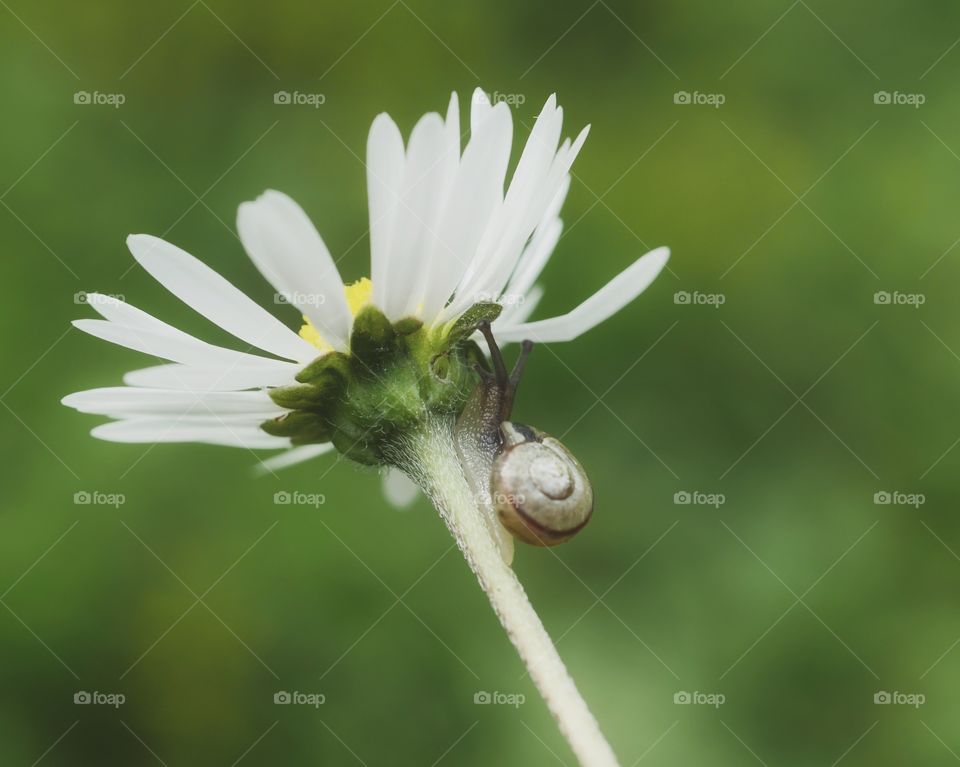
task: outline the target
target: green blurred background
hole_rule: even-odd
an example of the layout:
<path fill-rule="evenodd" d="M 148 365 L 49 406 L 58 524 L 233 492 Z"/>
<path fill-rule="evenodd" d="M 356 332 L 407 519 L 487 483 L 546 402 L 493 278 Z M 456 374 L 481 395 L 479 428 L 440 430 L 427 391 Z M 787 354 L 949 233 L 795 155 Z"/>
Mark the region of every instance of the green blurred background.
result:
<path fill-rule="evenodd" d="M 477 86 L 514 97 L 518 147 L 547 95 L 558 91 L 568 134 L 593 123 L 564 212 L 567 230 L 542 281 L 549 290 L 537 317 L 566 311 L 651 246 L 671 245 L 671 267 L 638 302 L 579 341 L 537 349 L 517 406 L 523 419 L 563 438 L 590 470 L 599 496 L 595 521 L 576 541 L 552 551 L 519 548 L 515 567 L 624 765 L 795 765 L 949 764 L 960 750 L 956 726 L 960 664 L 957 382 L 960 378 L 960 312 L 957 301 L 960 176 L 959 7 L 947 2 L 795 3 L 437 2 L 231 4 L 218 0 L 151 4 L 6 1 L 0 9 L 0 202 L 3 302 L 0 749 L 3 765 L 265 764 L 468 765 L 574 762 L 436 513 L 421 499 L 405 512 L 387 506 L 377 476 L 328 456 L 271 478 L 255 479 L 247 451 L 192 445 L 122 446 L 90 439 L 95 420 L 57 404 L 68 391 L 111 385 L 150 360 L 70 331 L 69 320 L 93 314 L 73 298 L 84 289 L 117 294 L 190 332 L 227 344 L 225 335 L 171 297 L 134 264 L 123 243 L 130 231 L 161 235 L 193 252 L 267 307 L 273 298 L 233 235 L 236 206 L 270 186 L 290 193 L 310 212 L 349 280 L 368 274 L 363 150 L 371 118 L 386 109 L 407 133 L 418 116 Z M 277 690 L 324 694 L 321 707 L 274 705 Z M 275 506 L 274 492 L 323 493 L 322 506 Z M 478 690 L 523 694 L 521 707 L 473 704 Z M 123 706 L 74 705 L 77 691 L 123 694 Z M 73 503 L 82 491 L 124 494 L 120 508 Z M 280 90 L 325 96 L 321 107 L 274 104 Z M 123 106 L 73 103 L 77 91 L 124 95 Z M 675 503 L 675 493 L 723 494 L 722 506 Z M 924 495 L 920 506 L 874 503 L 878 492 Z M 874 704 L 877 692 L 925 696 L 923 705 Z M 674 703 L 682 692 L 724 695 L 722 706 Z M 920 94 L 923 105 L 874 103 L 879 92 Z M 680 92 L 723 95 L 723 105 L 675 103 Z"/>

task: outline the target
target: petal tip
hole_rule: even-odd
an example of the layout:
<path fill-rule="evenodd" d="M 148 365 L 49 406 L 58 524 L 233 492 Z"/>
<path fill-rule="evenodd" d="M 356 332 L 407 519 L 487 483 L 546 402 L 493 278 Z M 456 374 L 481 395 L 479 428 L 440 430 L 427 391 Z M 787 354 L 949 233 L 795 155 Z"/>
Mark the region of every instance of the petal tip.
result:
<path fill-rule="evenodd" d="M 392 132 L 394 130 L 399 130 L 393 118 L 386 112 L 381 112 L 375 116 L 371 124 L 370 134 L 372 135 L 380 131 L 388 130 Z"/>
<path fill-rule="evenodd" d="M 109 423 L 99 425 L 90 430 L 90 435 L 95 438 L 106 441 L 116 441 L 111 436 L 111 432 L 110 428 L 112 422 L 107 422 Z"/>
<path fill-rule="evenodd" d="M 76 408 L 76 404 L 79 392 L 75 392 L 66 395 L 60 399 L 60 404 L 72 408 Z"/>

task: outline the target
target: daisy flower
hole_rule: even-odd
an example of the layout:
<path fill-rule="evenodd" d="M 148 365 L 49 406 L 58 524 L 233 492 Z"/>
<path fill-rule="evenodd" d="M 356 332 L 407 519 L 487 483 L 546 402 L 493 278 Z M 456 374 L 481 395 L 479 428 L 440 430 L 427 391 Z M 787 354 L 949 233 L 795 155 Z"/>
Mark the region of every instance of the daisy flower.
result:
<path fill-rule="evenodd" d="M 536 283 L 563 231 L 559 212 L 570 185 L 569 171 L 590 130 L 560 142 L 563 112 L 551 95 L 537 119 L 504 194 L 513 131 L 510 107 L 504 102 L 491 105 L 479 88 L 471 101 L 469 141 L 462 150 L 458 97 L 453 93 L 445 117 L 431 112 L 418 120 L 405 147 L 398 125 L 385 113 L 374 119 L 366 146 L 371 250 L 371 279 L 344 286 L 332 255 L 306 213 L 289 197 L 273 190 L 239 207 L 238 232 L 248 255 L 279 295 L 303 314 L 303 326 L 298 335 L 202 262 L 176 246 L 149 235 L 131 235 L 126 242 L 138 264 L 185 304 L 247 345 L 270 355 L 232 350 L 206 343 L 120 300 L 94 293 L 86 300 L 103 319 L 80 319 L 73 323 L 80 331 L 170 362 L 126 373 L 123 385 L 70 394 L 63 403 L 82 411 L 117 419 L 93 429 L 94 437 L 120 442 L 200 442 L 260 449 L 289 449 L 267 466 L 280 468 L 331 450 L 331 442 L 269 434 L 260 425 L 289 411 L 270 399 L 269 389 L 294 385 L 304 367 L 331 352 L 349 353 L 354 320 L 362 307 L 376 306 L 390 322 L 414 322 L 442 338 L 474 304 L 496 304 L 504 307 L 492 326 L 501 343 L 529 338 L 543 342 L 571 341 L 615 313 L 645 289 L 664 266 L 669 253 L 664 247 L 643 256 L 572 311 L 555 318 L 528 322 L 543 292 Z M 289 450 L 295 442 L 315 443 Z"/>
<path fill-rule="evenodd" d="M 128 247 L 139 265 L 186 305 L 242 342 L 245 352 L 207 343 L 119 299 L 93 293 L 86 300 L 101 318 L 76 320 L 73 325 L 90 335 L 166 361 L 126 373 L 122 385 L 84 391 L 63 398 L 64 405 L 113 419 L 92 429 L 95 438 L 130 443 L 193 442 L 285 451 L 263 463 L 269 470 L 291 465 L 334 449 L 360 463 L 402 470 L 430 496 L 451 528 L 574 749 L 583 764 L 614 764 L 614 759 L 511 571 L 504 537 L 484 514 L 454 430 L 489 362 L 477 342 L 482 332 L 502 343 L 572 341 L 623 308 L 652 282 L 669 258 L 665 247 L 640 257 L 577 307 L 558 317 L 530 321 L 542 293 L 538 281 L 563 232 L 559 213 L 570 186 L 570 170 L 590 130 L 561 140 L 563 112 L 552 95 L 543 105 L 507 184 L 513 130 L 511 110 L 506 103 L 492 104 L 478 88 L 470 104 L 469 139 L 463 147 L 458 98 L 453 93 L 445 114 L 427 113 L 415 124 L 406 144 L 396 123 L 386 113 L 375 117 L 367 140 L 366 169 L 369 203 L 370 277 L 345 286 L 329 249 L 302 207 L 281 192 L 269 191 L 239 207 L 237 226 L 242 245 L 261 274 L 303 319 L 297 333 L 191 254 L 161 239 L 143 234 L 129 236 Z M 386 489 L 398 501 L 410 496 L 394 475 Z"/>

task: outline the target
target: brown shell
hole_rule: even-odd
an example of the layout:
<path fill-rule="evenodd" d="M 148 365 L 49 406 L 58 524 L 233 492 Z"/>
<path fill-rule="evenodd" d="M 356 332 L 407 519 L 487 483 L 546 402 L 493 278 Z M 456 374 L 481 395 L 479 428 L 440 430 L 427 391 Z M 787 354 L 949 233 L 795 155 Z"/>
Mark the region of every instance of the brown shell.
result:
<path fill-rule="evenodd" d="M 533 545 L 550 546 L 565 542 L 586 525 L 593 511 L 593 491 L 589 480 L 582 466 L 564 445 L 556 439 L 522 424 L 504 422 L 501 426 L 504 442 L 503 450 L 494 462 L 491 477 L 491 494 L 494 507 L 502 523 L 514 536 Z"/>

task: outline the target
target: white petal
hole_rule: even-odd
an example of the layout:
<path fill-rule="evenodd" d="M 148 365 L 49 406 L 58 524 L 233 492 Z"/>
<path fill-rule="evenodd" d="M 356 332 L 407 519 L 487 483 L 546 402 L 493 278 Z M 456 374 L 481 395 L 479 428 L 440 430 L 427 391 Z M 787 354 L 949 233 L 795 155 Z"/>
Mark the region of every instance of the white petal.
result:
<path fill-rule="evenodd" d="M 558 148 L 562 127 L 563 109 L 556 105 L 556 94 L 549 97 L 537 118 L 517 165 L 504 202 L 511 204 L 518 204 L 521 198 L 528 195 L 550 167 Z"/>
<path fill-rule="evenodd" d="M 443 128 L 444 132 L 442 155 L 437 161 L 440 168 L 439 177 L 436 181 L 438 190 L 431 217 L 425 222 L 426 242 L 423 251 L 424 255 L 418 279 L 418 289 L 409 296 L 405 314 L 422 316 L 425 309 L 429 312 L 429 320 L 437 313 L 435 307 L 443 305 L 449 297 L 449 292 L 444 293 L 434 277 L 439 265 L 450 258 L 449 246 L 441 239 L 444 221 L 450 214 L 452 193 L 457 177 L 460 160 L 460 144 L 458 102 L 455 91 L 451 96 Z"/>
<path fill-rule="evenodd" d="M 545 216 L 556 204 L 557 212 L 565 197 L 570 182 L 567 172 L 589 133 L 589 125 L 580 134 L 572 146 L 567 139 L 545 171 L 542 165 L 538 166 L 540 173 L 539 181 L 532 187 L 522 206 L 510 214 L 512 222 L 508 233 L 500 243 L 497 250 L 489 256 L 490 267 L 487 272 L 481 290 L 496 296 L 503 291 L 510 275 L 517 267 L 522 257 L 524 246 L 534 229 L 542 225 Z"/>
<path fill-rule="evenodd" d="M 179 340 L 185 344 L 192 344 L 204 349 L 209 345 L 132 305 L 113 297 L 95 293 L 87 294 L 87 303 L 100 315 L 115 324 L 141 330 L 147 331 Z M 252 355 L 261 360 L 267 361 L 269 358 Z M 277 360 L 268 360 L 273 362 Z"/>
<path fill-rule="evenodd" d="M 531 323 L 515 325 L 499 330 L 498 337 L 506 341 L 515 341 L 527 338 L 542 342 L 558 342 L 571 340 L 591 329 L 618 311 L 648 287 L 665 265 L 669 256 L 669 249 L 661 247 L 643 256 L 576 308 L 564 315 Z"/>
<path fill-rule="evenodd" d="M 525 250 L 516 271 L 505 289 L 505 295 L 509 298 L 516 299 L 516 297 L 525 295 L 539 276 L 551 256 L 562 233 L 563 225 L 561 219 L 555 218 L 544 227 L 539 229 Z"/>
<path fill-rule="evenodd" d="M 547 177 L 538 193 L 540 199 L 531 203 L 531 214 L 542 210 L 541 217 L 531 241 L 524 250 L 517 262 L 516 269 L 509 281 L 511 291 L 522 292 L 520 287 L 524 285 L 529 286 L 536 280 L 552 253 L 555 242 L 544 253 L 540 248 L 546 247 L 545 243 L 537 241 L 542 237 L 555 235 L 559 238 L 560 231 L 554 231 L 559 220 L 559 213 L 570 187 L 569 169 L 583 145 L 589 132 L 589 124 L 581 132 L 571 146 L 569 140 L 565 141 L 555 158 Z M 489 290 L 498 291 L 502 283 L 496 280 Z M 503 277 L 502 272 L 498 279 Z"/>
<path fill-rule="evenodd" d="M 97 293 L 87 293 L 85 302 L 92 307 L 96 312 L 106 319 L 122 325 L 158 330 L 166 330 L 172 333 L 188 336 L 185 333 L 143 311 L 132 305 L 113 297 Z"/>
<path fill-rule="evenodd" d="M 110 441 L 129 443 L 149 443 L 192 442 L 257 449 L 271 449 L 289 447 L 291 442 L 288 438 L 269 435 L 254 422 L 225 419 L 199 418 L 137 418 L 110 422 L 96 427 L 90 433 L 95 437 Z"/>
<path fill-rule="evenodd" d="M 238 211 L 238 233 L 250 257 L 263 275 L 287 301 L 295 305 L 336 350 L 347 350 L 352 317 L 345 298 L 342 280 L 328 249 L 310 219 L 298 204 L 285 194 L 269 190 L 253 201 L 242 204 Z M 312 359 L 310 351 L 305 351 L 306 359 Z"/>
<path fill-rule="evenodd" d="M 500 328 L 508 328 L 525 322 L 533 313 L 544 293 L 543 288 L 538 285 L 532 287 L 523 295 L 523 299 L 514 303 L 508 303 L 504 308 L 501 314 L 493 324 L 496 331 L 496 335 L 499 340 Z"/>
<path fill-rule="evenodd" d="M 560 212 L 568 194 L 571 184 L 571 176 L 568 174 L 562 178 L 553 198 L 544 213 L 540 226 L 544 225 L 560 216 Z"/>
<path fill-rule="evenodd" d="M 298 446 L 260 462 L 254 470 L 257 475 L 262 475 L 286 468 L 312 459 L 334 449 L 332 443 L 323 443 Z"/>
<path fill-rule="evenodd" d="M 428 291 L 429 303 L 424 305 L 423 320 L 429 323 L 442 308 L 458 283 L 465 283 L 465 276 L 474 264 L 478 244 L 490 221 L 491 215 L 502 200 L 504 180 L 509 159 L 512 136 L 512 117 L 507 104 L 500 102 L 488 112 L 487 118 L 475 130 L 463 154 L 444 217 L 439 229 L 440 249 L 431 271 L 431 287 Z"/>
<path fill-rule="evenodd" d="M 591 126 L 586 125 L 571 144 L 568 139 L 564 141 L 554 160 L 544 187 L 545 192 L 553 200 L 558 189 L 565 185 L 569 185 L 568 175 L 573 163 L 579 154 L 590 132 Z"/>
<path fill-rule="evenodd" d="M 400 189 L 405 161 L 404 147 L 401 133 L 393 120 L 385 113 L 377 116 L 371 126 L 367 144 L 367 177 L 370 232 L 372 296 L 373 303 L 379 307 L 384 307 L 390 284 L 390 258 L 392 250 L 391 238 L 400 201 Z"/>
<path fill-rule="evenodd" d="M 174 349 L 180 358 L 193 360 L 199 367 L 177 364 L 156 366 L 127 373 L 123 381 L 129 385 L 188 390 L 233 390 L 292 384 L 301 365 L 266 358 L 212 346 L 157 319 L 137 308 L 113 297 L 92 293 L 87 295 L 87 302 L 101 315 L 118 327 L 127 327 L 126 335 L 139 336 L 139 343 L 132 348 L 159 356 L 159 351 Z M 161 349 L 151 343 L 151 339 L 165 338 Z M 95 334 L 100 334 L 101 325 L 95 324 Z"/>
<path fill-rule="evenodd" d="M 459 159 L 461 138 L 460 129 L 459 101 L 457 93 L 455 91 L 451 93 L 445 120 L 445 125 L 446 141 L 447 145 L 454 148 L 455 154 Z"/>
<path fill-rule="evenodd" d="M 591 126 L 587 125 L 581 131 L 573 142 L 566 138 L 557 152 L 542 190 L 548 197 L 547 206 L 550 207 L 558 190 L 565 185 L 569 185 L 568 175 L 573 163 L 581 151 L 590 132 Z"/>
<path fill-rule="evenodd" d="M 474 260 L 457 287 L 456 296 L 443 314 L 444 318 L 456 316 L 481 297 L 495 297 L 501 295 L 510 276 L 516 269 L 527 241 L 566 184 L 566 172 L 587 135 L 587 129 L 581 132 L 573 146 L 566 140 L 558 151 L 557 146 L 562 119 L 562 110 L 556 107 L 552 96 L 542 111 L 528 141 L 504 202 L 495 212 L 479 245 Z"/>
<path fill-rule="evenodd" d="M 235 366 L 279 373 L 297 373 L 300 367 L 292 363 L 269 359 L 208 344 L 170 327 L 160 328 L 133 327 L 103 320 L 84 319 L 73 321 L 73 325 L 82 331 L 99 338 L 138 351 L 168 360 L 201 367 L 222 366 L 226 371 Z"/>
<path fill-rule="evenodd" d="M 84 413 L 108 415 L 115 417 L 166 415 L 228 415 L 245 414 L 259 417 L 264 420 L 282 415 L 286 410 L 277 406 L 266 392 L 255 391 L 245 392 L 193 392 L 131 387 L 106 387 L 69 394 L 61 400 L 62 404 Z"/>
<path fill-rule="evenodd" d="M 156 279 L 182 301 L 218 326 L 251 345 L 285 358 L 305 362 L 315 357 L 315 350 L 304 340 L 209 267 L 181 249 L 156 237 L 145 235 L 132 235 L 127 238 L 128 246 L 137 261 Z"/>
<path fill-rule="evenodd" d="M 173 363 L 154 366 L 128 372 L 124 375 L 123 380 L 128 386 L 147 387 L 188 391 L 234 391 L 267 387 L 292 385 L 296 383 L 295 376 L 299 369 L 297 365 L 275 370 L 236 365 L 226 368 L 198 367 Z"/>
<path fill-rule="evenodd" d="M 382 484 L 383 492 L 387 500 L 394 506 L 401 509 L 408 507 L 417 497 L 420 491 L 417 485 L 413 482 L 402 472 L 395 469 L 389 468 L 383 473 Z"/>
<path fill-rule="evenodd" d="M 488 95 L 480 87 L 476 87 L 472 95 L 470 116 L 471 122 L 471 136 L 477 132 L 479 127 L 488 117 L 493 107 L 490 102 Z"/>
<path fill-rule="evenodd" d="M 172 363 L 133 370 L 123 375 L 123 382 L 128 386 L 141 386 L 149 388 L 183 391 L 241 391 L 245 389 L 259 389 L 271 386 L 290 386 L 296 383 L 294 376 L 300 371 L 295 365 L 288 369 L 264 370 L 258 368 L 235 366 L 227 368 L 204 368 Z"/>
<path fill-rule="evenodd" d="M 400 196 L 400 204 L 393 227 L 390 261 L 390 286 L 382 308 L 389 319 L 398 320 L 409 312 L 410 299 L 422 291 L 422 285 L 426 277 L 426 258 L 429 251 L 432 228 L 435 224 L 445 153 L 443 121 L 437 113 L 428 113 L 421 118 L 413 129 L 408 145 Z"/>
<path fill-rule="evenodd" d="M 542 215 L 542 211 L 536 211 L 534 221 L 530 221 L 532 203 L 546 178 L 556 155 L 562 127 L 562 109 L 556 107 L 556 100 L 553 94 L 545 104 L 535 123 L 514 173 L 502 207 L 490 230 L 492 240 L 500 242 L 499 250 L 514 250 L 519 254 L 519 249 L 529 236 L 535 224 Z M 497 252 L 491 242 L 491 257 Z"/>

